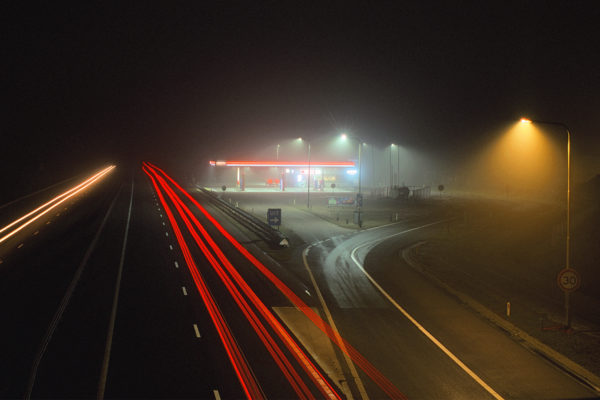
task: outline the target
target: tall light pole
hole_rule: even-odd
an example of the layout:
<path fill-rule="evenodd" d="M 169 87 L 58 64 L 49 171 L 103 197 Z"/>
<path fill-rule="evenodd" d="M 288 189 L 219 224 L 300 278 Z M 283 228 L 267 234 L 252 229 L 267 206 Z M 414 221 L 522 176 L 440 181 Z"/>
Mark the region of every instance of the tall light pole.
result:
<path fill-rule="evenodd" d="M 393 175 L 393 171 L 392 154 L 392 150 L 395 145 L 395 144 L 392 143 L 390 146 L 390 155 L 389 159 L 390 173 L 390 194 L 391 192 L 391 188 L 392 188 L 394 184 Z"/>
<path fill-rule="evenodd" d="M 308 162 L 307 181 L 307 208 L 310 208 L 310 173 L 311 153 L 311 148 L 310 141 L 300 137 L 296 140 L 301 143 L 305 141 L 307 142 L 307 154 Z"/>
<path fill-rule="evenodd" d="M 307 208 L 311 209 L 310 208 L 310 184 L 311 186 L 310 178 L 310 174 L 311 170 L 310 166 L 311 160 L 311 148 L 310 141 L 307 141 L 308 147 L 308 169 L 307 178 L 308 176 L 307 183 Z"/>
<path fill-rule="evenodd" d="M 561 122 L 555 122 L 534 120 L 530 120 L 522 117 L 520 121 L 523 124 L 542 124 L 558 126 L 564 129 L 567 134 L 567 193 L 566 238 L 566 263 L 565 270 L 571 270 L 571 251 L 570 240 L 571 200 L 571 134 L 567 125 Z M 565 327 L 570 329 L 571 323 L 569 291 L 565 290 Z"/>
<path fill-rule="evenodd" d="M 362 148 L 364 144 L 363 140 L 355 136 L 350 136 L 344 133 L 340 135 L 342 140 L 346 140 L 350 137 L 358 142 L 358 192 L 357 197 L 356 206 L 358 214 L 358 224 L 360 228 L 362 225 L 361 213 L 362 201 L 361 180 L 362 176 Z"/>
<path fill-rule="evenodd" d="M 358 148 L 358 156 L 359 168 L 358 187 L 358 193 L 361 197 L 362 196 L 361 189 L 362 169 L 362 155 L 361 157 L 362 151 L 362 147 L 363 143 L 359 139 Z M 360 209 L 360 204 L 359 207 Z"/>
<path fill-rule="evenodd" d="M 397 149 L 397 180 L 398 188 L 400 185 L 400 173 L 399 175 L 400 169 L 400 164 L 399 166 L 400 159 L 399 146 Z"/>

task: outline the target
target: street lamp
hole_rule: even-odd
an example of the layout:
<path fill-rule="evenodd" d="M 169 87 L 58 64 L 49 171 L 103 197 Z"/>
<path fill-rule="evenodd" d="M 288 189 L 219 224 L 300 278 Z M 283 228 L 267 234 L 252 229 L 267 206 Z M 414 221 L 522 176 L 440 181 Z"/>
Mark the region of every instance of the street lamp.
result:
<path fill-rule="evenodd" d="M 567 125 L 561 122 L 554 122 L 534 120 L 530 120 L 526 118 L 520 118 L 520 124 L 542 124 L 558 126 L 564 129 L 567 134 L 567 207 L 566 230 L 566 265 L 565 270 L 571 270 L 571 257 L 570 234 L 570 228 L 571 210 L 570 212 L 571 198 L 571 134 Z M 571 323 L 569 295 L 569 291 L 565 290 L 565 313 L 566 311 L 565 321 L 566 329 L 570 328 Z"/>
<path fill-rule="evenodd" d="M 390 146 L 390 155 L 389 159 L 390 173 L 390 194 L 391 192 L 391 188 L 392 188 L 394 183 L 393 176 L 393 172 L 392 153 L 392 149 L 394 148 L 395 144 L 392 143 Z"/>
<path fill-rule="evenodd" d="M 307 179 L 307 208 L 310 208 L 310 172 L 311 152 L 311 148 L 310 141 L 306 139 L 307 145 L 308 166 Z M 305 140 L 300 137 L 296 140 L 299 142 L 303 142 Z"/>
<path fill-rule="evenodd" d="M 358 189 L 357 200 L 358 222 L 360 228 L 362 225 L 361 212 L 362 196 L 361 187 L 362 165 L 361 161 L 362 155 L 362 146 L 365 144 L 363 140 L 355 136 L 350 136 L 343 132 L 340 137 L 344 141 L 350 137 L 358 142 L 358 162 L 359 166 L 358 177 Z"/>

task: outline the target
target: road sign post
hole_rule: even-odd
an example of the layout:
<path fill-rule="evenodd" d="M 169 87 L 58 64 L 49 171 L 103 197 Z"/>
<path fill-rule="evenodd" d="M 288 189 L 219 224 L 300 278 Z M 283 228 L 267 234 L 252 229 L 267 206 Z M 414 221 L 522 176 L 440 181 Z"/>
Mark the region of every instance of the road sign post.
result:
<path fill-rule="evenodd" d="M 557 280 L 558 285 L 565 294 L 565 326 L 568 330 L 571 324 L 570 303 L 570 293 L 578 289 L 581 283 L 581 280 L 578 273 L 572 268 L 568 267 L 563 269 L 558 273 Z"/>

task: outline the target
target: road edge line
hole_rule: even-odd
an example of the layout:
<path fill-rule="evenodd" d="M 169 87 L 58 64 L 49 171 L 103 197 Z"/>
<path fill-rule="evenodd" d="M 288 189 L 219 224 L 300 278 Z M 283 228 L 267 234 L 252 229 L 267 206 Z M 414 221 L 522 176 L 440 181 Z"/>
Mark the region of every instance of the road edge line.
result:
<path fill-rule="evenodd" d="M 108 219 L 121 192 L 122 185 L 118 191 L 109 207 L 101 224 L 75 273 L 57 309 L 43 338 L 39 350 L 33 363 L 24 399 L 30 399 L 37 376 L 37 371 L 48 346 L 74 291 L 89 259 L 94 250 Z"/>
<path fill-rule="evenodd" d="M 122 274 L 126 248 L 130 224 L 134 187 L 134 181 L 132 176 L 130 202 L 124 238 L 115 287 L 115 291 L 107 335 L 106 343 L 100 378 L 97 396 L 97 399 L 102 400 L 104 397 L 111 351 L 112 347 L 112 340 L 113 336 L 119 297 Z"/>
<path fill-rule="evenodd" d="M 308 264 L 307 257 L 312 245 L 309 245 L 303 250 L 302 255 L 304 265 L 309 275 L 312 284 L 325 313 L 331 328 L 337 341 L 339 346 L 342 350 L 344 359 L 352 375 L 353 379 L 362 398 L 368 400 L 369 398 L 363 383 L 353 362 L 349 356 L 346 348 L 328 307 L 324 299 L 314 276 Z M 352 392 L 348 393 L 348 398 L 352 400 Z"/>
<path fill-rule="evenodd" d="M 483 317 L 502 329 L 519 338 L 525 342 L 534 350 L 558 365 L 572 375 L 586 384 L 592 389 L 600 393 L 600 378 L 582 366 L 525 332 L 509 321 L 505 320 L 470 296 L 455 289 L 450 286 L 431 273 L 425 270 L 420 263 L 412 258 L 410 253 L 417 247 L 425 243 L 420 242 L 402 250 L 402 257 L 413 269 L 422 274 L 433 281 Z"/>
<path fill-rule="evenodd" d="M 351 258 L 356 265 L 365 275 L 369 280 L 392 305 L 397 309 L 420 331 L 458 366 L 481 386 L 485 390 L 493 397 L 498 400 L 505 400 L 499 394 L 484 381 L 473 371 L 457 357 L 426 329 L 388 294 L 371 275 L 367 272 L 359 261 L 356 256 L 356 251 L 361 248 L 379 242 L 381 242 L 395 236 L 443 222 L 440 221 L 409 229 L 405 231 L 395 233 L 384 238 L 368 242 L 355 247 L 350 254 Z"/>

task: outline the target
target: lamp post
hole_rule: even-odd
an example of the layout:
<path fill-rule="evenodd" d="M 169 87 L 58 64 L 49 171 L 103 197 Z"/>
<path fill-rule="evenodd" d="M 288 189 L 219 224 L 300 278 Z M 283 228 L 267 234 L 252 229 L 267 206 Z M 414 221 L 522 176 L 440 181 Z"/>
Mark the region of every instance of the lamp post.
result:
<path fill-rule="evenodd" d="M 390 196 L 391 194 L 391 189 L 394 185 L 393 171 L 392 152 L 395 145 L 393 142 L 390 146 L 390 155 L 389 159 L 390 173 Z"/>
<path fill-rule="evenodd" d="M 358 142 L 358 191 L 356 204 L 357 204 L 356 208 L 358 213 L 358 223 L 359 227 L 362 227 L 362 219 L 361 215 L 362 199 L 361 183 L 362 175 L 362 147 L 365 143 L 359 138 L 355 136 L 350 136 L 344 133 L 340 135 L 342 140 L 346 140 L 350 137 Z"/>
<path fill-rule="evenodd" d="M 307 154 L 308 162 L 307 181 L 307 208 L 310 208 L 310 173 L 311 153 L 311 148 L 310 141 L 300 137 L 296 140 L 301 143 L 305 141 L 307 142 Z"/>
<path fill-rule="evenodd" d="M 400 186 L 400 177 L 399 173 L 400 171 L 400 167 L 399 163 L 400 161 L 400 157 L 399 148 L 397 148 L 397 184 L 399 188 Z"/>
<path fill-rule="evenodd" d="M 565 270 L 572 270 L 571 265 L 570 227 L 571 213 L 571 149 L 571 134 L 567 125 L 561 122 L 555 122 L 534 120 L 530 120 L 522 117 L 520 121 L 523 124 L 532 124 L 532 123 L 558 126 L 564 129 L 567 134 L 567 193 L 566 238 L 566 263 Z M 569 291 L 565 289 L 565 327 L 570 329 L 571 323 Z"/>
<path fill-rule="evenodd" d="M 307 183 L 307 208 L 310 208 L 310 184 L 311 186 L 310 177 L 310 172 L 311 152 L 311 148 L 310 141 L 307 141 L 308 147 L 308 167 L 307 178 L 308 176 Z"/>

